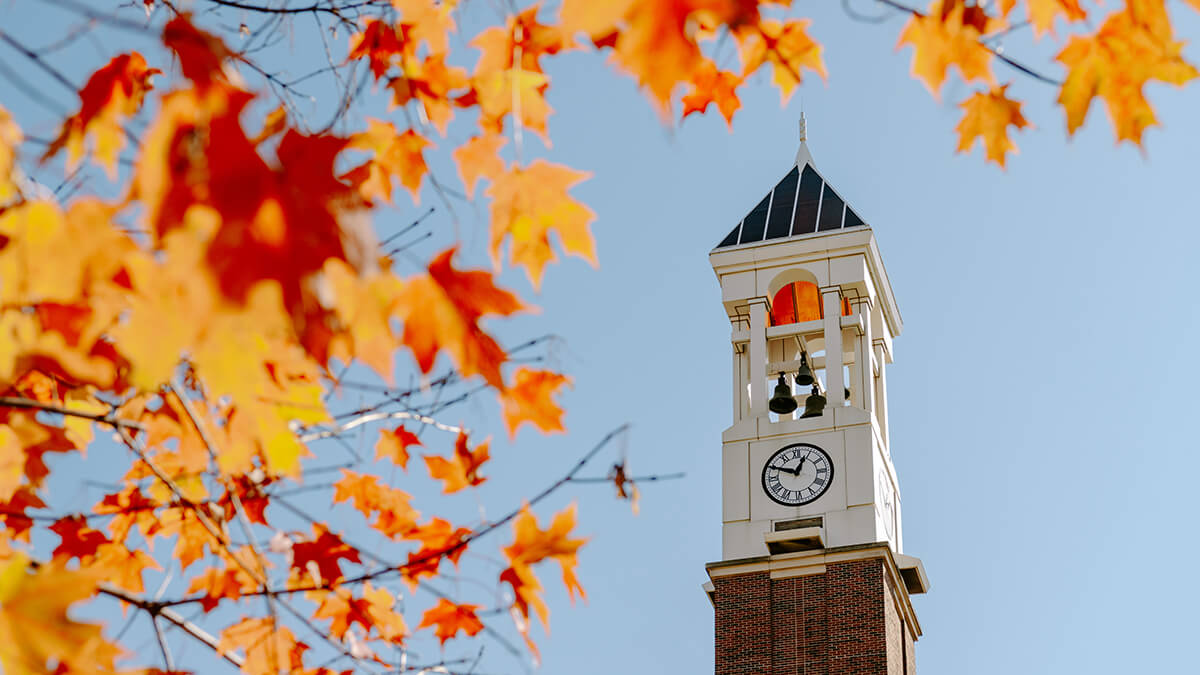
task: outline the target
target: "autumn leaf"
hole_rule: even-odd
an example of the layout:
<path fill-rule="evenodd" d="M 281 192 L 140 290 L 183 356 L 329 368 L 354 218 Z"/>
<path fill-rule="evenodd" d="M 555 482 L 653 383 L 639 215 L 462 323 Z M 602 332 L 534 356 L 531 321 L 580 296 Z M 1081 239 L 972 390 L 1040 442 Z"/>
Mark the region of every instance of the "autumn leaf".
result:
<path fill-rule="evenodd" d="M 67 559 L 76 558 L 89 558 L 94 555 L 99 547 L 110 542 L 109 538 L 103 533 L 90 527 L 85 519 L 80 516 L 70 516 L 56 521 L 49 529 L 59 535 L 61 539 L 60 545 L 53 550 L 53 557 L 63 556 Z"/>
<path fill-rule="evenodd" d="M 288 116 L 286 107 L 281 105 L 265 116 L 260 132 L 255 137 L 251 139 L 251 143 L 258 144 L 285 131 L 288 124 Z"/>
<path fill-rule="evenodd" d="M 184 76 L 196 84 L 199 89 L 206 89 L 216 83 L 227 83 L 224 67 L 225 61 L 236 58 L 234 52 L 229 49 L 219 37 L 198 28 L 191 22 L 191 17 L 188 13 L 179 14 L 164 26 L 162 36 L 163 44 L 177 55 Z"/>
<path fill-rule="evenodd" d="M 980 37 L 999 25 L 994 19 L 989 19 L 981 8 L 966 5 L 966 0 L 933 0 L 927 14 L 914 14 L 901 33 L 897 49 L 907 44 L 913 47 L 912 75 L 923 81 L 934 96 L 938 97 L 948 69 L 955 66 L 965 81 L 981 80 L 994 84 L 990 63 L 992 55 L 980 42 Z"/>
<path fill-rule="evenodd" d="M 427 523 L 414 528 L 404 535 L 405 539 L 422 542 L 420 550 L 408 553 L 408 562 L 399 569 L 409 587 L 415 589 L 419 580 L 424 577 L 431 577 L 437 574 L 442 558 L 448 559 L 456 566 L 467 549 L 467 542 L 471 532 L 470 528 L 460 527 L 456 528 L 447 520 L 435 517 Z"/>
<path fill-rule="evenodd" d="M 311 592 L 308 596 L 320 603 L 313 617 L 317 619 L 331 619 L 330 634 L 342 640 L 353 625 L 358 624 L 366 635 L 378 630 L 379 637 L 389 641 L 399 642 L 407 633 L 407 627 L 402 616 L 394 610 L 395 598 L 386 588 L 374 588 L 368 581 L 362 587 L 361 597 L 355 598 L 349 588 L 340 587 L 332 591 Z"/>
<path fill-rule="evenodd" d="M 442 480 L 444 485 L 443 494 L 451 494 L 467 487 L 477 486 L 486 481 L 486 477 L 479 476 L 478 471 L 481 465 L 489 459 L 488 441 L 486 440 L 473 449 L 468 449 L 467 434 L 461 431 L 456 440 L 454 455 L 449 459 L 433 455 L 427 455 L 423 457 L 432 478 L 436 480 Z"/>
<path fill-rule="evenodd" d="M 608 476 L 613 482 L 615 486 L 618 498 L 630 501 L 632 513 L 637 516 L 639 510 L 639 501 L 640 493 L 635 482 L 627 476 L 626 472 L 625 461 L 613 465 Z"/>
<path fill-rule="evenodd" d="M 553 110 L 545 100 L 545 94 L 550 79 L 543 73 L 513 68 L 484 74 L 472 78 L 470 95 L 458 99 L 460 105 L 467 101 L 478 106 L 480 112 L 479 121 L 481 129 L 488 134 L 500 134 L 504 129 L 504 117 L 515 114 L 520 125 L 539 134 L 546 146 L 551 145 L 547 130 L 547 120 Z"/>
<path fill-rule="evenodd" d="M 964 115 L 956 129 L 960 136 L 958 152 L 968 152 L 978 139 L 982 138 L 985 146 L 987 158 L 1004 168 L 1007 152 L 1016 152 L 1016 146 L 1008 136 L 1008 127 L 1012 126 L 1019 130 L 1029 125 L 1021 113 L 1019 102 L 1007 98 L 1006 91 L 1008 85 L 995 87 L 989 92 L 977 92 L 959 106 L 964 109 Z"/>
<path fill-rule="evenodd" d="M 273 618 L 245 618 L 221 632 L 217 649 L 222 655 L 241 648 L 246 656 L 242 671 L 248 675 L 273 675 L 296 672 L 303 665 L 302 654 L 307 647 L 296 640 L 288 626 L 278 625 Z"/>
<path fill-rule="evenodd" d="M 17 194 L 18 188 L 14 174 L 17 151 L 23 140 L 23 134 L 10 113 L 4 107 L 0 105 L 0 205 L 6 204 Z"/>
<path fill-rule="evenodd" d="M 552 231 L 557 235 L 563 251 L 583 258 L 593 265 L 597 265 L 593 239 L 589 226 L 595 215 L 591 210 L 567 194 L 573 186 L 590 177 L 590 173 L 578 171 L 538 159 L 525 168 L 516 166 L 496 177 L 486 194 L 491 198 L 491 238 L 490 248 L 493 260 L 498 264 L 506 241 L 510 242 L 508 257 L 512 264 L 523 266 L 535 288 L 539 288 L 545 265 L 557 259 L 549 239 Z"/>
<path fill-rule="evenodd" d="M 562 422 L 563 410 L 552 398 L 560 392 L 563 385 L 570 385 L 570 377 L 549 371 L 520 368 L 515 373 L 513 385 L 499 394 L 503 410 L 503 416 L 511 438 L 515 438 L 517 431 L 523 423 L 531 423 L 545 433 L 560 432 L 565 431 Z"/>
<path fill-rule="evenodd" d="M 210 567 L 204 569 L 199 576 L 193 577 L 187 591 L 190 594 L 204 592 L 200 603 L 205 612 L 209 612 L 216 608 L 222 599 L 238 600 L 245 593 L 252 592 L 258 589 L 258 584 L 247 572 L 237 565 L 222 568 Z"/>
<path fill-rule="evenodd" d="M 68 151 L 67 172 L 71 171 L 83 155 L 85 138 L 91 135 L 95 158 L 106 167 L 109 177 L 115 179 L 117 156 L 125 142 L 122 123 L 140 109 L 146 92 L 152 88 L 150 78 L 161 71 L 148 66 L 143 56 L 136 51 L 114 57 L 107 65 L 93 73 L 79 93 L 82 103 L 81 109 L 65 121 L 59 135 L 50 143 L 42 157 L 43 163 L 65 147 Z"/>
<path fill-rule="evenodd" d="M 371 71 L 377 81 L 384 76 L 393 63 L 411 47 L 407 45 L 407 37 L 403 28 L 399 29 L 388 22 L 378 19 L 369 19 L 362 32 L 350 36 L 348 60 L 368 59 Z"/>
<path fill-rule="evenodd" d="M 1054 33 L 1054 22 L 1060 16 L 1069 22 L 1081 21 L 1086 19 L 1087 13 L 1080 5 L 1078 0 L 1026 0 L 1029 20 L 1033 27 L 1035 35 L 1040 37 L 1047 32 Z"/>
<path fill-rule="evenodd" d="M 456 30 L 452 12 L 456 7 L 458 0 L 390 0 L 392 5 L 400 14 L 400 20 L 408 29 L 410 38 L 417 46 L 424 43 L 433 54 L 442 54 L 448 50 L 448 35 Z"/>
<path fill-rule="evenodd" d="M 445 598 L 440 598 L 438 604 L 424 612 L 421 623 L 417 626 L 417 630 L 430 627 L 435 627 L 435 634 L 443 645 L 461 631 L 469 637 L 477 634 L 485 628 L 476 613 L 480 606 L 471 604 L 457 604 Z"/>
<path fill-rule="evenodd" d="M 487 382 L 497 389 L 505 387 L 499 366 L 507 359 L 504 351 L 478 324 L 479 319 L 489 315 L 507 316 L 525 308 L 516 296 L 495 286 L 492 274 L 481 270 L 459 271 L 451 262 L 457 248 L 450 248 L 437 255 L 430 263 L 427 274 L 409 278 L 397 295 L 397 309 L 404 324 L 402 339 L 412 352 L 422 373 L 427 373 L 432 369 L 437 352 L 444 349 L 455 362 L 462 376 L 482 375 Z"/>
<path fill-rule="evenodd" d="M 445 136 L 448 123 L 452 118 L 457 98 L 465 92 L 470 82 L 465 69 L 455 66 L 447 66 L 444 54 L 436 54 L 419 61 L 409 59 L 404 61 L 402 72 L 390 80 L 387 86 L 393 93 L 392 106 L 404 106 L 414 100 L 419 102 L 426 118 L 436 127 L 441 135 Z"/>
<path fill-rule="evenodd" d="M 529 618 L 531 606 L 544 626 L 548 625 L 549 610 L 541 596 L 542 588 L 530 566 L 551 558 L 559 563 L 565 587 L 573 599 L 576 593 L 581 597 L 586 597 L 574 571 L 577 561 L 577 551 L 587 540 L 570 538 L 570 532 L 575 526 L 575 505 L 571 506 L 555 515 L 549 529 L 541 530 L 536 517 L 526 504 L 513 522 L 514 540 L 512 544 L 504 548 L 503 552 L 509 561 L 509 566 L 500 576 L 501 581 L 507 582 L 512 586 L 515 596 L 515 607 L 524 617 Z M 528 640 L 527 629 L 522 631 Z"/>
<path fill-rule="evenodd" d="M 1143 91 L 1145 85 L 1154 80 L 1181 86 L 1200 75 L 1196 68 L 1182 58 L 1183 42 L 1175 41 L 1162 0 L 1127 3 L 1125 10 L 1111 14 L 1094 35 L 1073 37 L 1056 58 L 1069 68 L 1058 98 L 1066 114 L 1068 133 L 1073 134 L 1083 124 L 1093 99 L 1098 96 L 1104 101 L 1115 129 L 1117 140 L 1140 144 L 1145 128 L 1158 125 L 1157 118 Z"/>
<path fill-rule="evenodd" d="M 732 72 L 718 70 L 715 64 L 705 61 L 692 75 L 690 83 L 691 89 L 682 99 L 683 107 L 681 120 L 695 113 L 703 113 L 709 105 L 715 103 L 731 130 L 733 114 L 742 106 L 736 94 L 736 87 L 742 84 L 743 78 Z"/>
<path fill-rule="evenodd" d="M 388 458 L 395 464 L 405 470 L 409 459 L 408 446 L 423 445 L 418 437 L 400 425 L 391 430 L 381 429 L 379 439 L 376 444 L 376 459 Z"/>
<path fill-rule="evenodd" d="M 782 22 L 772 19 L 763 19 L 755 29 L 746 28 L 741 31 L 743 37 L 740 44 L 745 73 L 749 74 L 768 62 L 773 66 L 773 81 L 779 87 L 782 99 L 785 103 L 802 80 L 803 69 L 813 70 L 823 78 L 827 76 L 822 56 L 822 47 L 808 36 L 807 29 L 811 22 L 806 19 L 798 19 Z"/>
<path fill-rule="evenodd" d="M 320 524 L 313 524 L 314 536 L 312 540 L 295 542 L 292 547 L 292 567 L 303 575 L 310 575 L 322 584 L 332 584 L 343 577 L 340 565 L 341 560 L 357 563 L 361 562 L 358 551 L 346 543 L 337 535 L 330 532 L 328 528 Z"/>
<path fill-rule="evenodd" d="M 365 474 L 343 469 L 343 478 L 334 483 L 335 493 L 333 499 L 334 504 L 352 500 L 354 507 L 368 519 L 375 518 L 369 525 L 391 538 L 406 537 L 415 528 L 420 515 L 418 511 L 411 507 L 411 495 L 399 489 L 382 484 L 377 476 Z"/>
<path fill-rule="evenodd" d="M 481 31 L 469 44 L 482 52 L 475 70 L 477 75 L 506 71 L 518 65 L 522 70 L 543 73 L 541 62 L 543 56 L 556 54 L 566 47 L 563 32 L 557 27 L 540 23 L 536 17 L 541 10 L 540 3 L 535 3 L 518 13 L 509 17 L 506 27 L 494 26 Z M 518 53 L 520 57 L 519 64 L 514 60 Z"/>
<path fill-rule="evenodd" d="M 113 672 L 115 659 L 121 651 L 103 639 L 100 625 L 73 621 L 67 614 L 71 606 L 91 596 L 95 592 L 96 578 L 90 573 L 69 571 L 55 563 L 41 565 L 35 572 L 29 569 L 30 560 L 23 554 L 17 553 L 0 563 L 0 646 L 0 669 L 7 675 L 44 675 L 53 661 L 68 672 L 95 675 Z"/>
<path fill-rule="evenodd" d="M 477 185 L 480 179 L 494 180 L 504 172 L 504 164 L 498 153 L 508 140 L 504 137 L 494 134 L 475 135 L 465 143 L 454 150 L 453 155 L 468 197 L 473 196 Z"/>
<path fill-rule="evenodd" d="M 353 136 L 348 147 L 352 149 L 369 150 L 374 154 L 373 158 L 342 176 L 355 186 L 365 199 L 391 202 L 392 177 L 399 178 L 402 185 L 409 189 L 414 201 L 418 203 L 421 183 L 428 170 L 423 155 L 424 149 L 430 145 L 429 141 L 411 129 L 398 133 L 395 127 L 389 122 L 369 118 L 367 131 Z"/>

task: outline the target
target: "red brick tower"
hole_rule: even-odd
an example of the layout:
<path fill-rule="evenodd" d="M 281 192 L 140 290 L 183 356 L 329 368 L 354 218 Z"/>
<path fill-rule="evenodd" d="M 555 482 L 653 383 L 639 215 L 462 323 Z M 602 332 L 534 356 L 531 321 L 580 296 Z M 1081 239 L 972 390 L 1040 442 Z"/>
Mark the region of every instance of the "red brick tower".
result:
<path fill-rule="evenodd" d="M 910 675 L 915 672 L 914 644 L 921 632 L 909 595 L 925 592 L 929 584 L 920 559 L 903 554 L 899 488 L 888 441 L 885 369 L 903 325 L 872 231 L 816 171 L 803 136 L 795 165 L 710 254 L 731 324 L 734 423 L 723 434 L 723 560 L 709 564 L 707 589 L 715 610 L 716 675 Z"/>

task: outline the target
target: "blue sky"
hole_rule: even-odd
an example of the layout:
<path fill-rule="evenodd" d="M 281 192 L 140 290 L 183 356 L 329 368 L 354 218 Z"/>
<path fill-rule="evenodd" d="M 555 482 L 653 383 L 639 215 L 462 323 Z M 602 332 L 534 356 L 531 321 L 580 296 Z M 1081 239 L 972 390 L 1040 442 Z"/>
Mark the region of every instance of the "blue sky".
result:
<path fill-rule="evenodd" d="M 666 129 L 629 78 L 615 73 L 597 54 L 569 54 L 550 62 L 553 149 L 530 151 L 595 175 L 575 192 L 597 212 L 598 271 L 575 258 L 549 268 L 540 296 L 516 273 L 504 280 L 543 309 L 502 329 L 514 338 L 552 331 L 563 337 L 556 362 L 576 380 L 566 399 L 569 436 L 541 438 L 527 432 L 496 467 L 489 499 L 504 503 L 561 474 L 579 453 L 618 424 L 632 423 L 626 447 L 634 473 L 685 471 L 686 479 L 644 487 L 637 517 L 605 487 L 579 486 L 581 529 L 591 536 L 578 569 L 590 599 L 573 607 L 552 587 L 552 634 L 543 643 L 543 673 L 703 673 L 712 671 L 712 611 L 702 590 L 704 564 L 720 556 L 720 432 L 729 422 L 728 326 L 706 254 L 789 168 L 797 146 L 797 119 L 804 110 L 816 166 L 874 229 L 906 324 L 888 378 L 893 455 L 900 478 L 907 553 L 923 558 L 933 588 L 913 602 L 925 633 L 916 648 L 920 673 L 1174 672 L 1190 662 L 1199 590 L 1190 582 L 1200 545 L 1193 532 L 1199 444 L 1186 422 L 1196 416 L 1197 247 L 1200 89 L 1150 88 L 1163 128 L 1148 131 L 1144 150 L 1114 144 L 1110 123 L 1098 107 L 1076 138 L 1067 139 L 1055 89 L 996 66 L 1036 128 L 1015 135 L 1020 149 L 1005 171 L 984 163 L 981 151 L 954 155 L 962 85 L 951 80 L 938 103 L 908 73 L 910 55 L 893 50 L 902 19 L 876 25 L 851 20 L 837 3 L 805 3 L 799 8 L 813 17 L 812 35 L 824 45 L 830 81 L 809 78 L 785 108 L 763 75 L 746 88 L 732 131 L 715 115 Z M 461 231 L 467 260 L 484 263 L 483 210 L 465 207 L 455 229 L 444 213 L 434 240 L 413 250 L 427 256 Z M 63 31 L 56 13 L 2 0 L 5 29 L 36 45 Z M 59 55 L 57 63 L 81 80 L 103 49 L 124 50 L 125 35 L 100 32 L 96 42 Z M 58 122 L 2 82 L 0 100 L 32 131 L 47 136 Z M 1046 70 L 1052 48 L 1016 34 L 1005 48 Z M 1200 36 L 1200 21 L 1180 3 L 1172 4 L 1179 36 Z M 411 218 L 414 210 L 399 210 L 377 221 L 384 236 Z M 30 73 L 10 50 L 2 62 Z M 851 0 L 859 12 L 877 11 L 867 0 Z M 69 97 L 45 84 L 52 96 L 73 106 Z M 452 177 L 450 164 L 434 161 L 434 169 Z"/>

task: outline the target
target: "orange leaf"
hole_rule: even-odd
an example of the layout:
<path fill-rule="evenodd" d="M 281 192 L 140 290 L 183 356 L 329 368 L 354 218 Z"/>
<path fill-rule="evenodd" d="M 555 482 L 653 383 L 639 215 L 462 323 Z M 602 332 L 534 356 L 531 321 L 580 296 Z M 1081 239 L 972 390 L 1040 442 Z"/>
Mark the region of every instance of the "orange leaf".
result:
<path fill-rule="evenodd" d="M 477 634 L 485 628 L 476 613 L 480 606 L 471 604 L 457 604 L 445 598 L 440 598 L 437 605 L 424 612 L 421 623 L 417 626 L 417 630 L 429 627 L 435 627 L 435 634 L 443 645 L 460 631 L 464 632 L 469 637 Z"/>
<path fill-rule="evenodd" d="M 418 62 L 408 58 L 404 63 L 404 71 L 389 82 L 387 86 L 393 91 L 392 106 L 403 106 L 414 100 L 420 101 L 427 119 L 445 136 L 447 126 L 453 115 L 456 93 L 466 89 L 469 84 L 466 70 L 460 67 L 448 67 L 445 62 L 445 55 L 437 54 Z"/>
<path fill-rule="evenodd" d="M 17 150 L 23 141 L 23 134 L 11 115 L 4 107 L 0 105 L 0 204 L 7 204 L 17 192 L 16 177 L 14 173 Z"/>
<path fill-rule="evenodd" d="M 570 532 L 575 526 L 575 505 L 557 513 L 548 529 L 542 531 L 536 517 L 526 504 L 514 521 L 513 526 L 515 537 L 514 543 L 502 549 L 511 566 L 501 574 L 501 580 L 511 584 L 516 597 L 515 604 L 518 611 L 528 619 L 531 604 L 543 626 L 548 625 L 548 609 L 540 595 L 541 587 L 529 566 L 547 559 L 553 559 L 559 563 L 568 593 L 574 598 L 576 592 L 581 597 L 587 597 L 574 574 L 578 549 L 586 543 L 586 539 L 570 539 Z"/>
<path fill-rule="evenodd" d="M 487 479 L 478 475 L 478 468 L 489 459 L 488 441 L 485 441 L 472 450 L 468 450 L 466 433 L 460 433 L 455 444 L 455 453 L 450 460 L 437 456 L 424 456 L 431 478 L 444 481 L 443 494 L 450 494 L 470 486 L 478 486 Z"/>
<path fill-rule="evenodd" d="M 162 71 L 148 67 L 143 56 L 137 52 L 116 56 L 105 66 L 93 73 L 80 92 L 82 108 L 66 120 L 58 136 L 50 143 L 42 157 L 42 162 L 57 154 L 64 146 L 68 148 L 67 171 L 71 171 L 83 155 L 85 136 L 92 135 L 96 159 L 105 166 L 110 178 L 116 178 L 117 155 L 126 142 L 121 125 L 124 119 L 136 113 L 140 108 L 146 92 L 152 88 L 150 77 Z"/>
<path fill-rule="evenodd" d="M 1021 104 L 1006 97 L 1007 85 L 993 88 L 990 92 L 977 92 L 961 104 L 965 114 L 956 129 L 960 136 L 958 152 L 964 152 L 969 150 L 981 136 L 985 146 L 987 158 L 1004 168 L 1007 152 L 1016 152 L 1016 147 L 1007 135 L 1009 125 L 1020 129 L 1029 125 L 1020 111 Z"/>
<path fill-rule="evenodd" d="M 351 36 L 348 60 L 367 58 L 372 72 L 377 81 L 385 74 L 397 57 L 405 54 L 406 50 L 411 48 L 407 45 L 407 37 L 403 29 L 399 31 L 389 23 L 378 19 L 370 19 L 362 32 Z"/>
<path fill-rule="evenodd" d="M 700 67 L 692 74 L 691 83 L 692 91 L 682 98 L 683 108 L 681 120 L 694 113 L 702 113 L 714 102 L 732 130 L 732 116 L 742 106 L 735 89 L 743 82 L 743 78 L 732 72 L 718 70 L 715 64 L 705 60 Z"/>
<path fill-rule="evenodd" d="M 407 633 L 407 627 L 402 616 L 394 611 L 395 599 L 391 592 L 384 588 L 374 588 L 367 582 L 363 584 L 362 597 L 354 598 L 349 589 L 343 587 L 331 592 L 315 592 L 309 597 L 320 598 L 320 604 L 313 617 L 317 619 L 331 618 L 330 634 L 339 639 L 343 639 L 353 624 L 358 623 L 362 627 L 364 634 L 370 634 L 373 629 L 378 630 L 380 638 L 398 643 Z"/>
<path fill-rule="evenodd" d="M 956 66 L 965 81 L 980 80 L 995 84 L 990 64 L 992 56 L 979 42 L 980 37 L 1001 24 L 987 16 L 979 7 L 967 5 L 965 0 L 933 0 L 926 15 L 914 14 L 902 32 L 896 48 L 909 44 L 914 48 L 912 74 L 923 81 L 934 96 L 938 97 L 949 67 Z"/>
<path fill-rule="evenodd" d="M 369 519 L 377 515 L 371 526 L 386 535 L 393 538 L 405 536 L 414 529 L 420 514 L 410 506 L 411 495 L 403 491 L 380 483 L 378 477 L 368 474 L 363 474 L 343 469 L 343 478 L 334 483 L 335 493 L 333 500 L 337 504 L 352 499 L 354 507 Z"/>
<path fill-rule="evenodd" d="M 501 389 L 504 385 L 499 366 L 507 359 L 505 353 L 495 341 L 479 327 L 478 320 L 487 315 L 510 315 L 525 308 L 515 295 L 494 286 L 492 273 L 480 270 L 460 271 L 453 267 L 452 258 L 457 248 L 450 248 L 436 256 L 430 263 L 428 275 L 409 278 L 398 294 L 396 306 L 404 324 L 402 340 L 411 350 L 422 372 L 427 374 L 432 368 L 438 350 L 446 350 L 464 377 L 480 374 L 491 386 Z"/>
<path fill-rule="evenodd" d="M 23 553 L 16 553 L 0 563 L 0 646 L 0 670 L 8 675 L 44 675 L 49 662 L 58 663 L 59 671 L 95 675 L 114 672 L 114 661 L 121 651 L 103 638 L 100 625 L 73 621 L 67 614 L 71 606 L 90 597 L 95 593 L 96 579 L 92 573 L 68 571 L 58 563 L 45 564 L 31 572 L 29 559 Z"/>
<path fill-rule="evenodd" d="M 503 416 L 511 438 L 515 438 L 518 428 L 525 423 L 532 423 L 545 433 L 565 431 L 562 422 L 563 409 L 552 399 L 564 385 L 569 385 L 571 378 L 549 371 L 521 368 L 516 371 L 514 384 L 499 395 L 503 408 Z"/>
<path fill-rule="evenodd" d="M 765 63 L 773 64 L 773 80 L 780 90 L 782 98 L 785 103 L 800 83 L 803 69 L 812 70 L 825 79 L 826 72 L 821 54 L 823 48 L 808 36 L 807 27 L 811 22 L 806 19 L 796 19 L 783 22 L 772 19 L 763 19 L 755 30 L 745 29 L 739 32 L 743 38 L 740 43 L 745 73 L 753 72 Z"/>
<path fill-rule="evenodd" d="M 1061 15 L 1067 22 L 1076 22 L 1086 19 L 1087 13 L 1080 5 L 1078 0 L 1027 0 L 1027 7 L 1029 20 L 1033 27 L 1034 34 L 1039 37 L 1047 32 L 1054 33 L 1054 23 L 1056 18 Z"/>
<path fill-rule="evenodd" d="M 226 81 L 224 70 L 224 61 L 237 57 L 220 38 L 197 28 L 191 23 L 190 14 L 184 13 L 177 16 L 164 26 L 162 37 L 163 44 L 177 54 L 184 76 L 195 83 L 199 89 L 206 89 L 212 84 Z"/>
<path fill-rule="evenodd" d="M 499 265 L 500 251 L 506 240 L 512 238 L 508 257 L 513 264 L 524 266 L 535 288 L 539 288 L 546 263 L 557 259 L 549 238 L 551 230 L 556 231 L 564 252 L 582 257 L 594 266 L 598 265 L 589 225 L 595 216 L 594 212 L 567 194 L 571 187 L 590 177 L 590 173 L 577 171 L 538 159 L 526 168 L 516 167 L 496 177 L 486 194 L 491 198 L 491 252 L 493 260 Z"/>
<path fill-rule="evenodd" d="M 456 566 L 467 548 L 466 540 L 471 534 L 471 530 L 464 527 L 455 528 L 451 523 L 443 519 L 434 517 L 429 523 L 416 527 L 406 534 L 403 538 L 422 542 L 421 550 L 408 553 L 408 563 L 400 567 L 405 581 L 414 589 L 420 578 L 436 576 L 442 558 L 448 559 Z"/>
<path fill-rule="evenodd" d="M 375 154 L 372 159 L 342 176 L 356 186 L 362 196 L 369 200 L 378 199 L 391 202 L 392 177 L 398 177 L 403 185 L 411 191 L 414 202 L 418 202 L 421 183 L 428 170 L 423 155 L 423 149 L 431 143 L 411 129 L 399 134 L 390 122 L 368 119 L 368 130 L 352 137 L 349 147 L 353 149 L 370 150 Z"/>
<path fill-rule="evenodd" d="M 1165 8 L 1160 0 L 1129 3 L 1124 10 L 1110 15 L 1095 35 L 1074 36 L 1056 58 L 1069 68 L 1058 98 L 1066 114 L 1068 133 L 1073 134 L 1083 123 L 1093 99 L 1098 96 L 1104 101 L 1115 128 L 1117 140 L 1140 144 L 1145 128 L 1159 125 L 1154 111 L 1142 92 L 1146 83 L 1156 80 L 1180 86 L 1200 75 L 1196 68 L 1182 58 L 1183 43 L 1175 40 Z"/>
<path fill-rule="evenodd" d="M 507 141 L 505 137 L 493 134 L 476 135 L 452 152 L 468 197 L 472 196 L 481 177 L 492 181 L 504 171 L 504 164 L 498 153 Z"/>
<path fill-rule="evenodd" d="M 388 458 L 395 464 L 406 470 L 409 457 L 408 446 L 423 445 L 418 437 L 400 425 L 392 430 L 380 429 L 380 437 L 375 447 L 376 451 L 376 459 Z"/>
<path fill-rule="evenodd" d="M 217 652 L 223 654 L 238 649 L 244 649 L 245 661 L 241 671 L 248 675 L 273 675 L 296 672 L 303 667 L 301 655 L 307 647 L 302 643 L 297 642 L 294 635 L 287 626 L 279 625 L 271 618 L 245 618 L 238 623 L 230 626 L 221 632 Z"/>

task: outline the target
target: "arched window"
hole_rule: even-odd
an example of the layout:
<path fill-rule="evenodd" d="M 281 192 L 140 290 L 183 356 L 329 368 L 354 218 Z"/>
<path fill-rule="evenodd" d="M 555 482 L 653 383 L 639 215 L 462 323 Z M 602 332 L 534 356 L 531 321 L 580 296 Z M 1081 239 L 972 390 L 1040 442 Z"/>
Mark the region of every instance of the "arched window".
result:
<path fill-rule="evenodd" d="M 771 325 L 782 325 L 823 319 L 823 309 L 820 293 L 816 284 L 806 281 L 798 281 L 787 284 L 776 293 L 771 305 Z M 842 298 L 842 315 L 847 316 L 851 314 L 849 300 Z"/>

